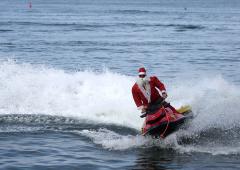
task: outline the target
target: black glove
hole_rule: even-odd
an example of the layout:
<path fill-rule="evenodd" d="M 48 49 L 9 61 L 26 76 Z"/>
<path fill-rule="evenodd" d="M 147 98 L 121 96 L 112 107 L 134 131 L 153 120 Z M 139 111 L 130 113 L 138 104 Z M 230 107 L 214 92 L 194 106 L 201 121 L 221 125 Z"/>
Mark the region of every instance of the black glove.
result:
<path fill-rule="evenodd" d="M 163 92 L 162 95 L 163 99 L 166 99 L 168 96 L 166 92 Z"/>
<path fill-rule="evenodd" d="M 146 112 L 141 115 L 139 116 L 142 118 L 146 117 L 147 113 Z"/>

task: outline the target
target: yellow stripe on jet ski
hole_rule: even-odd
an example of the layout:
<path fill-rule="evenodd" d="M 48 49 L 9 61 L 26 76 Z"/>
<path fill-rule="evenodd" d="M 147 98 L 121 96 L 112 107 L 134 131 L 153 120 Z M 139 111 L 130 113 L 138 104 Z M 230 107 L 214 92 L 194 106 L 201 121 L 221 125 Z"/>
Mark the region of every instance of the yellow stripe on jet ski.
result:
<path fill-rule="evenodd" d="M 182 106 L 178 109 L 177 110 L 178 112 L 182 114 L 191 112 L 191 107 L 188 105 L 184 105 L 186 106 Z"/>

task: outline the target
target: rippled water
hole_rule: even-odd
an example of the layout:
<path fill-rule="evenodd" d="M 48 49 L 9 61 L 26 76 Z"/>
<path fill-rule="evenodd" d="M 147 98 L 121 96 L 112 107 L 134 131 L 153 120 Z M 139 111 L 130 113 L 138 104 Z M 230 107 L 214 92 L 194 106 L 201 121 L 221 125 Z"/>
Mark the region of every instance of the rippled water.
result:
<path fill-rule="evenodd" d="M 239 76 L 240 54 L 240 4 L 238 0 L 212 0 L 204 1 L 198 0 L 166 1 L 162 0 L 138 1 L 112 0 L 91 1 L 83 0 L 54 0 L 48 1 L 32 0 L 32 8 L 29 7 L 29 1 L 4 0 L 0 2 L 0 107 L 0 164 L 2 169 L 158 169 L 239 169 L 240 137 L 239 130 L 240 126 L 239 105 L 240 97 L 239 88 L 240 80 Z M 139 132 L 142 122 L 132 100 L 130 90 L 135 78 L 137 68 L 142 65 L 146 66 L 149 74 L 155 74 L 166 84 L 170 100 L 176 108 L 186 103 L 192 106 L 195 118 L 187 127 L 170 136 L 164 141 L 142 137 Z"/>

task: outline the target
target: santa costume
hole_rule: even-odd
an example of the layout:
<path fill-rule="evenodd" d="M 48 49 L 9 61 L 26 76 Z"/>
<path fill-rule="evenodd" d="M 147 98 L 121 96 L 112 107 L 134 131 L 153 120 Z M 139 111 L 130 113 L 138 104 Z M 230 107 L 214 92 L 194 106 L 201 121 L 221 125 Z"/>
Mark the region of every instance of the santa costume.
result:
<path fill-rule="evenodd" d="M 145 68 L 140 68 L 139 71 L 139 77 L 135 84 L 134 84 L 132 88 L 132 92 L 133 98 L 138 109 L 142 109 L 145 107 L 146 109 L 149 105 L 149 104 L 157 102 L 160 99 L 164 100 L 163 99 L 160 95 L 160 93 L 166 93 L 166 90 L 164 84 L 155 76 L 150 77 L 146 77 L 146 72 Z"/>

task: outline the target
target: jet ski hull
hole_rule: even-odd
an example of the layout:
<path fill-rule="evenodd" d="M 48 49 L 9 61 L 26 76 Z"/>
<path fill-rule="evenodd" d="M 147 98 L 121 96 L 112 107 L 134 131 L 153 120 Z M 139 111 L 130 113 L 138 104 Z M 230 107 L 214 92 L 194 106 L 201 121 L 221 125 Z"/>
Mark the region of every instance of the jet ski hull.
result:
<path fill-rule="evenodd" d="M 174 112 L 169 108 L 160 108 L 157 112 L 146 116 L 142 129 L 142 134 L 145 135 L 149 135 L 155 137 L 161 137 L 163 138 L 178 130 L 188 119 L 192 117 L 189 113 L 191 112 L 190 108 L 188 109 L 185 108 L 185 110 L 181 108 L 185 112 Z"/>

